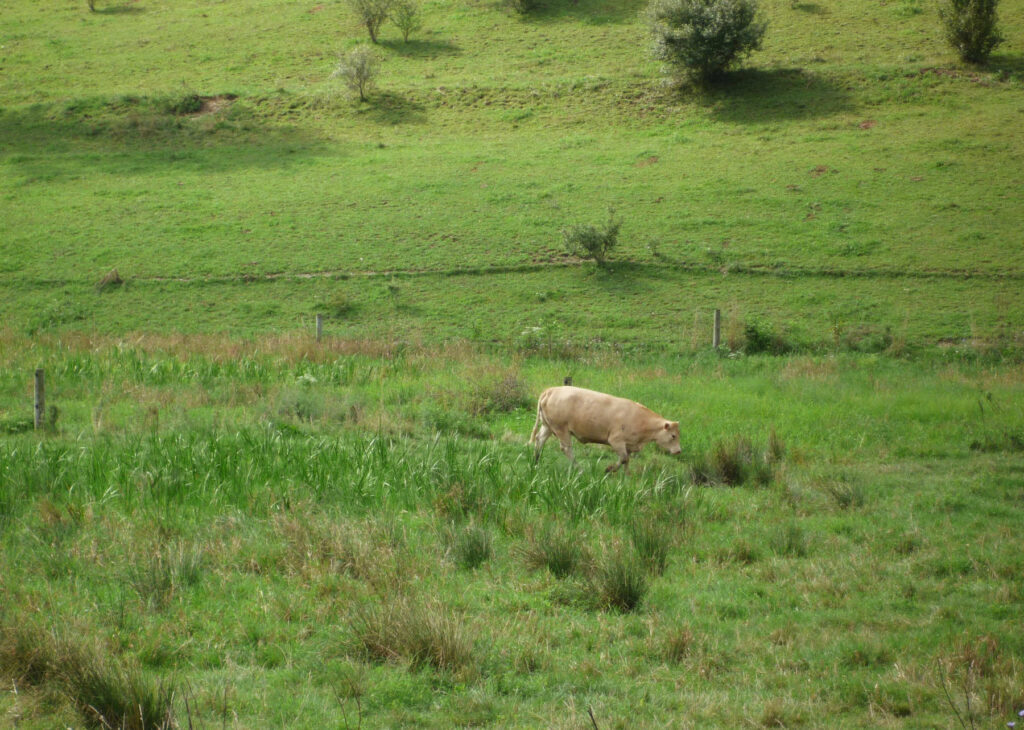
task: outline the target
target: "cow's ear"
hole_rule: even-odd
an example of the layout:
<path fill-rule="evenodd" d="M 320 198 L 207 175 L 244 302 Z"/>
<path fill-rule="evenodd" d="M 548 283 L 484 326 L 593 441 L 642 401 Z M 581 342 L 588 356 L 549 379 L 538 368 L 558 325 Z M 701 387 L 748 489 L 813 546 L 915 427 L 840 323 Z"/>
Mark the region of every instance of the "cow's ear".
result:
<path fill-rule="evenodd" d="M 671 428 L 671 422 L 666 421 L 664 425 L 664 429 L 666 430 L 670 430 Z"/>

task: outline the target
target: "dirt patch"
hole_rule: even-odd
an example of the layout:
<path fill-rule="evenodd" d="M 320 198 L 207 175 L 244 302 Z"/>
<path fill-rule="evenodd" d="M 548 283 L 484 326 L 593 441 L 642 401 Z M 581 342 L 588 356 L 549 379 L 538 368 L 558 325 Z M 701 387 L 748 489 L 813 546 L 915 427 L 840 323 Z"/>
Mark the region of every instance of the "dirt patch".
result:
<path fill-rule="evenodd" d="M 635 163 L 635 167 L 641 168 L 655 164 L 659 161 L 659 156 L 651 156 Z"/>
<path fill-rule="evenodd" d="M 229 106 L 237 97 L 231 93 L 226 95 L 208 96 L 200 97 L 201 101 L 201 108 L 189 116 L 196 117 L 217 113 Z"/>

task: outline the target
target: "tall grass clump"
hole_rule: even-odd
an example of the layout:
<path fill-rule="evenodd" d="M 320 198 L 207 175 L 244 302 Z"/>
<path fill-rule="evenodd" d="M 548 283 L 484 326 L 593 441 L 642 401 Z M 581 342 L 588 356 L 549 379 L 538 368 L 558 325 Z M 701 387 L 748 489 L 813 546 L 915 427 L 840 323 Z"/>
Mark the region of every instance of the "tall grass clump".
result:
<path fill-rule="evenodd" d="M 350 621 L 350 626 L 360 652 L 367 658 L 379 661 L 405 660 L 414 668 L 429 666 L 454 673 L 466 673 L 474 668 L 473 641 L 463 621 L 443 605 L 417 603 L 405 596 L 387 604 L 368 604 L 356 609 Z"/>
<path fill-rule="evenodd" d="M 626 613 L 631 612 L 638 608 L 646 595 L 649 587 L 646 567 L 635 551 L 619 546 L 606 552 L 595 567 L 591 580 L 594 592 L 600 607 Z"/>
<path fill-rule="evenodd" d="M 485 527 L 474 524 L 468 524 L 458 529 L 449 538 L 451 543 L 450 552 L 454 561 L 460 568 L 472 570 L 477 568 L 492 557 L 493 551 L 491 534 Z"/>
<path fill-rule="evenodd" d="M 760 485 L 767 485 L 774 479 L 776 466 L 784 454 L 784 445 L 772 430 L 767 448 L 761 450 L 755 449 L 752 443 L 747 437 L 737 436 L 730 440 L 721 440 L 714 445 L 709 452 L 696 458 L 691 464 L 691 479 L 698 484 L 717 484 L 729 486 L 737 486 L 749 483 Z"/>
<path fill-rule="evenodd" d="M 102 649 L 70 636 L 48 630 L 33 622 L 15 621 L 8 614 L 0 627 L 0 669 L 7 676 L 27 687 L 47 689 L 64 698 L 74 706 L 87 726 L 131 730 L 161 730 L 176 727 L 173 715 L 174 683 L 167 678 L 148 678 L 138 667 L 117 662 Z"/>
<path fill-rule="evenodd" d="M 558 579 L 566 578 L 581 571 L 586 561 L 586 553 L 580 538 L 580 534 L 574 530 L 568 529 L 556 522 L 546 522 L 541 528 L 528 534 L 525 544 L 521 549 L 525 564 L 532 569 L 546 569 Z"/>
<path fill-rule="evenodd" d="M 939 6 L 939 16 L 947 42 L 964 62 L 984 64 L 993 50 L 1005 40 L 998 27 L 997 10 L 998 0 L 943 0 Z"/>
<path fill-rule="evenodd" d="M 165 547 L 129 567 L 126 581 L 137 593 L 142 601 L 150 607 L 162 608 L 168 605 L 176 593 L 197 583 L 202 576 L 205 557 L 201 548 L 179 544 Z"/>
<path fill-rule="evenodd" d="M 635 515 L 629 526 L 629 534 L 631 542 L 637 554 L 653 574 L 660 575 L 664 573 L 668 563 L 668 558 L 675 540 L 675 528 L 667 523 L 663 517 L 649 513 Z"/>

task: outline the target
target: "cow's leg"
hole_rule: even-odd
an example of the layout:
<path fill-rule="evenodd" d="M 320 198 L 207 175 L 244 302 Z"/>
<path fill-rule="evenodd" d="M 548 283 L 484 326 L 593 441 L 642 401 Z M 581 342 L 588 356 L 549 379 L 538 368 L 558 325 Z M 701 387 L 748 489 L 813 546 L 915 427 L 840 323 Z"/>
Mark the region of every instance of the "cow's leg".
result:
<path fill-rule="evenodd" d="M 541 451 L 546 441 L 552 433 L 551 429 L 545 423 L 539 423 L 539 430 L 535 430 L 535 435 L 533 439 L 535 443 L 535 448 L 534 463 L 538 463 L 539 461 Z"/>
<path fill-rule="evenodd" d="M 629 452 L 627 447 L 625 444 L 611 443 L 611 447 L 619 457 L 619 461 L 608 466 L 605 472 L 612 473 L 618 470 L 620 466 L 626 471 L 628 467 L 629 459 Z"/>
<path fill-rule="evenodd" d="M 574 453 L 572 447 L 572 436 L 568 431 L 560 432 L 555 431 L 554 433 L 559 440 L 562 451 L 571 463 L 575 463 Z"/>

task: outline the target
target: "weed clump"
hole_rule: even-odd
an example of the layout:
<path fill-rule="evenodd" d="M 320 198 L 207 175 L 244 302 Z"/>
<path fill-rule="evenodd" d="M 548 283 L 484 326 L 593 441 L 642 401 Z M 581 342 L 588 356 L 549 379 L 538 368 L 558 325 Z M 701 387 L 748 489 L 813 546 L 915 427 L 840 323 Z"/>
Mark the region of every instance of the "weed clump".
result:
<path fill-rule="evenodd" d="M 632 544 L 637 554 L 651 572 L 656 575 L 662 575 L 667 567 L 669 554 L 674 543 L 675 533 L 671 526 L 663 520 L 652 514 L 645 514 L 634 517 L 629 527 L 629 533 Z"/>

